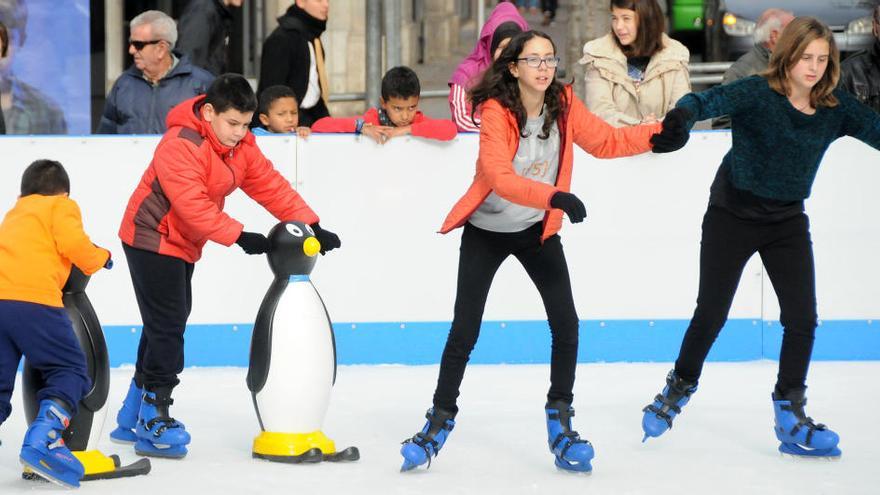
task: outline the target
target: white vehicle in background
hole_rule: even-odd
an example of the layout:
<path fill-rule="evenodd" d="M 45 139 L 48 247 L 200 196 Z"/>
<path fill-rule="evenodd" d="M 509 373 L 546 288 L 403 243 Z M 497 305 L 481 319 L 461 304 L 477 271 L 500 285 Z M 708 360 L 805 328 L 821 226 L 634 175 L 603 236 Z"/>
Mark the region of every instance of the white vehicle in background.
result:
<path fill-rule="evenodd" d="M 814 16 L 829 25 L 833 31 L 838 48 L 844 55 L 870 47 L 873 42 L 872 27 L 872 10 L 880 0 L 705 0 L 706 38 L 706 59 L 715 61 L 734 60 L 751 49 L 753 45 L 753 34 L 756 22 L 762 12 L 771 7 L 784 9 L 793 12 L 795 16 Z"/>

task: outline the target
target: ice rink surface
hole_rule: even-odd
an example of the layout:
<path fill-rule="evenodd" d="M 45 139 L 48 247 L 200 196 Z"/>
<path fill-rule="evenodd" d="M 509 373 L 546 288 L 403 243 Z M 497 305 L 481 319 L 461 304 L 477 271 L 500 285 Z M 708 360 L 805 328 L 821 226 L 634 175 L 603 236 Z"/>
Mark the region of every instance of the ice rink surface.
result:
<path fill-rule="evenodd" d="M 361 461 L 346 464 L 286 465 L 251 459 L 251 443 L 259 429 L 242 368 L 188 368 L 182 375 L 171 414 L 184 422 L 194 438 L 187 458 L 181 461 L 153 459 L 153 473 L 140 478 L 84 482 L 80 493 L 137 495 L 216 494 L 524 494 L 880 494 L 880 385 L 880 362 L 815 362 L 810 371 L 807 414 L 840 433 L 843 455 L 839 461 L 793 459 L 779 455 L 773 431 L 770 393 L 775 380 L 776 362 L 762 361 L 742 363 L 707 363 L 700 388 L 668 434 L 641 444 L 641 410 L 661 389 L 670 364 L 580 364 L 575 391 L 575 428 L 595 445 L 596 453 L 591 477 L 557 472 L 547 448 L 543 412 L 549 365 L 473 365 L 466 373 L 455 430 L 430 470 L 400 474 L 399 443 L 422 427 L 437 375 L 437 366 L 341 366 L 324 430 L 341 449 L 354 444 L 361 449 Z M 13 414 L 0 429 L 0 494 L 59 492 L 64 490 L 49 484 L 21 481 L 18 454 L 25 423 L 17 389 Z M 133 370 L 113 369 L 106 437 Z M 132 448 L 105 442 L 100 447 L 107 454 L 118 453 L 126 464 L 137 459 Z"/>

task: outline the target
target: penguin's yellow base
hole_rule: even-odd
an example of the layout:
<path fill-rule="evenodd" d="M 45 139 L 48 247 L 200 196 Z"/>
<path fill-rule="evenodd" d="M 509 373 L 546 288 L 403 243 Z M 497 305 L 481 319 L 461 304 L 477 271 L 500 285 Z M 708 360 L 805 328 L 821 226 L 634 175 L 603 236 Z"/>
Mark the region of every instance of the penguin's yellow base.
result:
<path fill-rule="evenodd" d="M 330 455 L 336 452 L 335 443 L 319 430 L 308 433 L 298 433 L 262 432 L 253 442 L 253 456 L 272 460 L 276 458 L 296 458 L 317 449 L 324 455 Z"/>
<path fill-rule="evenodd" d="M 85 476 L 98 475 L 110 472 L 115 470 L 117 466 L 113 459 L 97 450 L 91 450 L 87 451 L 77 451 L 72 453 L 82 464 L 85 469 Z"/>

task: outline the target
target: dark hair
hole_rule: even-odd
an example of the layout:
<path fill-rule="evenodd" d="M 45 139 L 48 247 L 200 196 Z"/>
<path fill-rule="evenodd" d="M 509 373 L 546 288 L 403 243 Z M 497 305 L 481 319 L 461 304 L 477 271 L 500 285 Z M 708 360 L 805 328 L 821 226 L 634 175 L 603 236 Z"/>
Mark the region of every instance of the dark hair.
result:
<path fill-rule="evenodd" d="M 798 63 L 807 47 L 811 42 L 821 38 L 829 44 L 829 56 L 826 69 L 821 78 L 812 88 L 810 94 L 810 103 L 815 109 L 820 106 L 831 107 L 837 106 L 838 101 L 833 92 L 837 85 L 840 75 L 840 58 L 832 30 L 826 25 L 814 17 L 797 17 L 789 23 L 783 31 L 770 57 L 767 70 L 762 74 L 768 81 L 769 86 L 778 93 L 787 96 L 791 91 L 789 80 L 790 70 Z"/>
<path fill-rule="evenodd" d="M 0 0 L 0 23 L 4 24 L 11 33 L 18 33 L 18 44 L 21 45 L 24 43 L 26 35 L 26 28 L 28 13 L 27 7 L 23 0 Z M 7 43 L 9 35 L 7 33 Z"/>
<path fill-rule="evenodd" d="M 471 89 L 470 94 L 472 105 L 472 119 L 477 108 L 489 99 L 496 99 L 502 106 L 510 111 L 515 115 L 519 132 L 522 137 L 526 137 L 523 132 L 527 117 L 526 112 L 521 101 L 518 81 L 510 72 L 511 66 L 517 63 L 516 59 L 520 58 L 525 45 L 528 41 L 534 38 L 543 38 L 550 41 L 555 55 L 556 47 L 552 39 L 546 34 L 539 31 L 529 30 L 514 36 L 509 43 L 502 51 L 498 59 L 486 70 L 481 81 Z M 563 90 L 564 86 L 554 76 L 550 85 L 545 92 L 544 101 L 546 108 L 544 114 L 544 123 L 539 138 L 544 139 L 549 138 L 551 129 L 563 109 L 567 104 Z"/>
<path fill-rule="evenodd" d="M 627 56 L 650 57 L 663 48 L 662 35 L 665 30 L 665 18 L 656 0 L 611 0 L 609 10 L 613 8 L 625 9 L 635 11 L 638 25 L 636 39 L 633 44 L 626 46 L 621 45 L 616 35 L 612 35 L 616 43 Z"/>
<path fill-rule="evenodd" d="M 420 95 L 420 83 L 418 77 L 414 71 L 408 67 L 404 66 L 399 66 L 388 70 L 382 78 L 381 89 L 381 93 L 382 99 L 386 101 L 392 97 L 403 98 L 407 98 Z"/>
<path fill-rule="evenodd" d="M 500 44 L 505 39 L 510 38 L 522 32 L 522 29 L 516 22 L 508 21 L 498 25 L 493 34 L 490 44 L 489 56 L 492 57 Z"/>
<path fill-rule="evenodd" d="M 23 173 L 21 183 L 21 196 L 25 196 L 33 194 L 52 195 L 70 192 L 70 187 L 69 178 L 61 163 L 53 160 L 43 159 L 32 162 Z"/>
<path fill-rule="evenodd" d="M 258 113 L 267 115 L 272 104 L 277 100 L 283 98 L 292 98 L 298 106 L 299 103 L 294 92 L 289 86 L 283 85 L 274 85 L 265 89 L 260 93 L 258 109 Z"/>
<path fill-rule="evenodd" d="M 248 82 L 242 75 L 233 73 L 228 73 L 218 76 L 208 88 L 204 102 L 206 104 L 210 103 L 214 108 L 215 112 L 221 113 L 231 108 L 243 113 L 250 112 L 254 112 L 257 108 L 257 100 L 253 90 Z"/>

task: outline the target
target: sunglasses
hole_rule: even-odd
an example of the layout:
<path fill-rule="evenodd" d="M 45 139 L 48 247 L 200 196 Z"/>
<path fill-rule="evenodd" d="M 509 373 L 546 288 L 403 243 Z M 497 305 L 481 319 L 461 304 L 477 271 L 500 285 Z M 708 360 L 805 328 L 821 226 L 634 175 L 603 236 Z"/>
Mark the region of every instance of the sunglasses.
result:
<path fill-rule="evenodd" d="M 147 45 L 151 45 L 159 43 L 164 40 L 151 40 L 147 41 L 133 40 L 129 40 L 129 45 L 135 48 L 136 51 L 140 51 L 144 49 Z"/>

